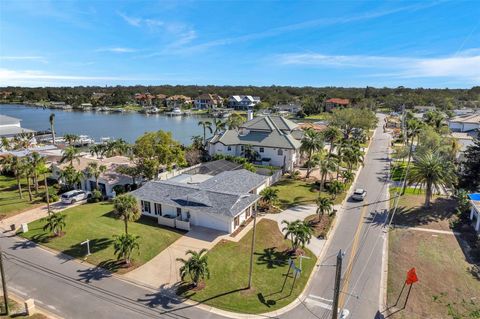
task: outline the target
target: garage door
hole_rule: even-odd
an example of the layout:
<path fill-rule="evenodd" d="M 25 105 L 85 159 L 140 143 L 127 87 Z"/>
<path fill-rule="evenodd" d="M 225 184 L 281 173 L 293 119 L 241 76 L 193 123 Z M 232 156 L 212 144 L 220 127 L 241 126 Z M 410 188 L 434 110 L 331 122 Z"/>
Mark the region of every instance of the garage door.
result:
<path fill-rule="evenodd" d="M 222 231 L 229 232 L 230 221 L 226 217 L 213 214 L 193 212 L 191 212 L 191 221 L 193 225 L 211 228 Z"/>

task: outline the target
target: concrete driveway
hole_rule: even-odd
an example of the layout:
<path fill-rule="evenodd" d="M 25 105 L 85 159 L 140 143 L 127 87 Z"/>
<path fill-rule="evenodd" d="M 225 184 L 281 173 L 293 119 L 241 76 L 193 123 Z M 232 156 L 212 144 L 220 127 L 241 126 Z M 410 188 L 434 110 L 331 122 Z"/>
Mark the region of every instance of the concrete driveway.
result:
<path fill-rule="evenodd" d="M 127 273 L 123 277 L 156 289 L 168 285 L 172 285 L 180 281 L 179 270 L 182 264 L 175 259 L 180 258 L 185 258 L 187 250 L 191 250 L 198 251 L 202 249 L 210 249 L 221 239 L 225 236 L 225 233 L 209 228 L 194 226 L 191 230 L 176 241 L 151 260 L 142 266 Z"/>

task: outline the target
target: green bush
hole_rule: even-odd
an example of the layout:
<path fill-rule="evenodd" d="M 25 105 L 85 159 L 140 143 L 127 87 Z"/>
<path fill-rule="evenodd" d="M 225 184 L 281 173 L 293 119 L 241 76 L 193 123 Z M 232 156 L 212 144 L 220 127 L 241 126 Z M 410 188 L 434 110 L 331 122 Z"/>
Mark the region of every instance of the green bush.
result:
<path fill-rule="evenodd" d="M 115 191 L 116 195 L 120 195 L 126 193 L 127 191 L 124 185 L 116 185 L 113 187 L 113 191 Z"/>
<path fill-rule="evenodd" d="M 49 201 L 50 203 L 57 202 L 59 200 L 59 196 L 58 195 L 54 193 L 50 193 L 49 196 Z M 45 194 L 42 199 L 45 203 L 47 202 L 47 198 L 46 194 Z"/>
<path fill-rule="evenodd" d="M 95 189 L 95 190 L 92 191 L 92 196 L 89 198 L 87 200 L 88 203 L 96 203 L 102 201 L 103 197 L 101 191 Z"/>

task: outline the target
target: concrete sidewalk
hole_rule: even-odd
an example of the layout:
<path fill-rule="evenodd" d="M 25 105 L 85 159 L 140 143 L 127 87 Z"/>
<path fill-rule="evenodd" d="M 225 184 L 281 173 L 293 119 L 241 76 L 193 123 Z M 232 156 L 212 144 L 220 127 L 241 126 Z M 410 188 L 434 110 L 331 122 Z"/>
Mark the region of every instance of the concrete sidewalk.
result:
<path fill-rule="evenodd" d="M 16 229 L 19 229 L 23 223 L 29 223 L 42 218 L 46 217 L 48 214 L 47 205 L 43 206 L 40 206 L 2 220 L 0 222 L 0 228 L 6 230 L 10 230 L 10 225 L 14 224 L 16 227 Z M 59 201 L 54 203 L 50 204 L 50 210 L 56 212 L 63 211 L 63 210 L 77 206 L 86 202 L 87 201 L 80 201 L 69 205 L 63 204 Z"/>

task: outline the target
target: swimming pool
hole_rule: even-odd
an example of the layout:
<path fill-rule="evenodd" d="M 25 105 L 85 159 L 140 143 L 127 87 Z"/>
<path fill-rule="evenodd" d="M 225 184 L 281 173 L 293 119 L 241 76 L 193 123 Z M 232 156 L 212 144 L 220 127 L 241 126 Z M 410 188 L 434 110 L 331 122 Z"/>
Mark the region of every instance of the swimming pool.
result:
<path fill-rule="evenodd" d="M 476 201 L 480 201 L 480 193 L 472 193 L 474 194 L 469 194 L 468 196 L 471 200 Z"/>

